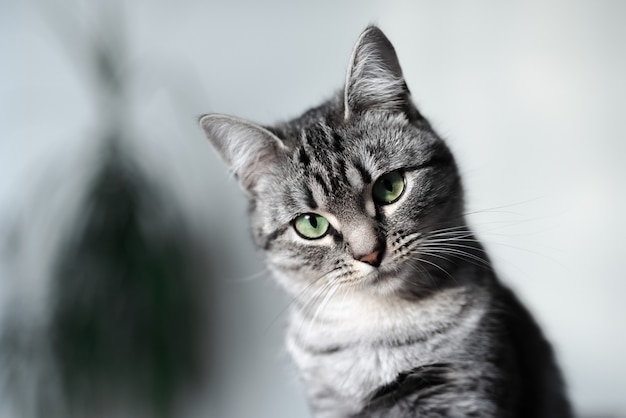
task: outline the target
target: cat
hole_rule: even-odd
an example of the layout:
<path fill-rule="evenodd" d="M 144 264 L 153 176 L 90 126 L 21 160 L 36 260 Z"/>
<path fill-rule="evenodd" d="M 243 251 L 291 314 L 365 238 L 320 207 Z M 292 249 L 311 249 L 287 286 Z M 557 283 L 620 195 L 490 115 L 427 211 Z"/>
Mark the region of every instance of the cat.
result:
<path fill-rule="evenodd" d="M 462 181 L 450 150 L 413 103 L 393 46 L 380 29 L 369 25 L 360 36 L 353 51 L 344 88 L 321 105 L 288 122 L 265 127 L 231 116 L 210 113 L 199 118 L 207 137 L 246 191 L 250 206 L 252 234 L 278 282 L 294 297 L 287 334 L 287 347 L 300 372 L 314 416 L 326 418 L 347 417 L 570 417 L 572 413 L 554 353 L 534 320 L 512 292 L 497 279 L 485 251 L 465 222 Z"/>

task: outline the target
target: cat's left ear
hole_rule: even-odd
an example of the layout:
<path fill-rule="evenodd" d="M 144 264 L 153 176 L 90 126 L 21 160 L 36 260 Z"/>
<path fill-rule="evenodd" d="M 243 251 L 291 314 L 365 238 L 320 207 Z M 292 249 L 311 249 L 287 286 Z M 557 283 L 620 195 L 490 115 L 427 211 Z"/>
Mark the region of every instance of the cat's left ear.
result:
<path fill-rule="evenodd" d="M 417 111 L 411 103 L 410 96 L 394 47 L 381 30 L 375 26 L 369 26 L 360 36 L 354 48 L 347 77 L 344 95 L 344 116 L 346 120 L 359 111 L 374 109 L 396 112 L 405 112 L 412 119 Z"/>
<path fill-rule="evenodd" d="M 274 162 L 286 149 L 282 141 L 267 129 L 246 120 L 223 114 L 210 114 L 200 117 L 199 121 L 207 137 L 242 185 L 248 190 L 252 190 L 260 177 L 267 172 Z"/>

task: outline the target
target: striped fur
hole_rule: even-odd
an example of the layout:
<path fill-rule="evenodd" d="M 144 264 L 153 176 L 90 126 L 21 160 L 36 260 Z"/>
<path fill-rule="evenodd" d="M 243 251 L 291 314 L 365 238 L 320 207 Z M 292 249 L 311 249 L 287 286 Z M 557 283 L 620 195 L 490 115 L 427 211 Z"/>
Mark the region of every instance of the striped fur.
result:
<path fill-rule="evenodd" d="M 411 102 L 394 49 L 380 30 L 370 26 L 360 37 L 353 54 L 344 91 L 296 119 L 267 128 L 222 115 L 206 115 L 200 120 L 209 138 L 250 194 L 252 234 L 277 279 L 294 298 L 286 345 L 300 371 L 316 417 L 569 417 L 571 413 L 551 349 L 530 315 L 496 277 L 485 252 L 465 222 L 461 181 L 450 151 Z M 375 180 L 396 169 L 404 174 L 405 190 L 398 200 L 388 205 L 376 204 L 371 193 Z M 298 215 L 311 212 L 325 217 L 331 225 L 328 234 L 317 240 L 304 239 L 295 232 L 293 222 Z M 383 254 L 379 264 L 360 261 L 361 254 Z"/>

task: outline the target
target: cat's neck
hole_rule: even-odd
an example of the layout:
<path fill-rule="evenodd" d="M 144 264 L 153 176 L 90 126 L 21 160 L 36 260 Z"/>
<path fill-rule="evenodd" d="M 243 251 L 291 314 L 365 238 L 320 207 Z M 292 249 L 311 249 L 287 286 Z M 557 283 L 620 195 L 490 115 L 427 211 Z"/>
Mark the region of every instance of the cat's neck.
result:
<path fill-rule="evenodd" d="M 307 305 L 294 307 L 291 316 L 289 336 L 308 346 L 321 349 L 354 343 L 376 344 L 389 339 L 419 338 L 453 325 L 455 321 L 459 321 L 477 307 L 484 307 L 489 291 L 481 284 L 470 283 L 442 289 L 428 296 L 417 299 L 391 295 L 381 296 L 373 293 L 354 291 L 346 291 L 328 296 L 312 307 Z"/>
<path fill-rule="evenodd" d="M 365 295 L 338 296 L 336 300 L 328 302 L 314 317 L 299 309 L 294 309 L 287 338 L 287 346 L 305 381 L 311 403 L 319 416 L 350 416 L 361 408 L 374 390 L 392 382 L 401 372 L 423 365 L 434 364 L 442 359 L 456 356 L 460 341 L 465 340 L 476 329 L 486 313 L 490 304 L 490 293 L 486 287 L 460 286 L 447 288 L 419 301 L 400 298 L 383 298 Z"/>

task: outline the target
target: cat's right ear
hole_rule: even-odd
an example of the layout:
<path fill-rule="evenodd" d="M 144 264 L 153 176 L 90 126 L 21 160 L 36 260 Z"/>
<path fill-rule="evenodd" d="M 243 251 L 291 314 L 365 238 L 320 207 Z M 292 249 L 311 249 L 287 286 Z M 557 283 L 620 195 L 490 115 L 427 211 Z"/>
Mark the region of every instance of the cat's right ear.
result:
<path fill-rule="evenodd" d="M 365 109 L 375 109 L 393 112 L 403 112 L 411 119 L 415 119 L 419 116 L 410 99 L 410 93 L 407 86 L 394 48 L 390 41 L 378 27 L 370 26 L 363 31 L 354 48 L 348 71 L 344 94 L 344 120 L 350 119 L 351 115 Z"/>
<path fill-rule="evenodd" d="M 200 117 L 199 122 L 207 137 L 242 185 L 248 190 L 252 190 L 260 176 L 266 173 L 277 157 L 286 150 L 282 141 L 268 130 L 251 122 L 228 115 L 216 114 L 208 114 Z"/>

